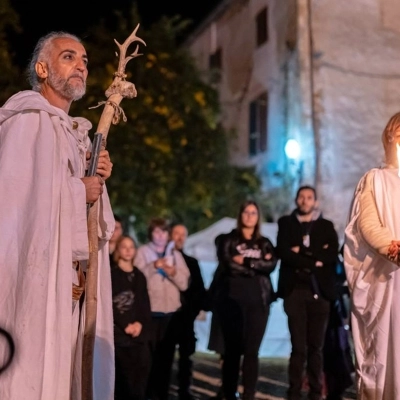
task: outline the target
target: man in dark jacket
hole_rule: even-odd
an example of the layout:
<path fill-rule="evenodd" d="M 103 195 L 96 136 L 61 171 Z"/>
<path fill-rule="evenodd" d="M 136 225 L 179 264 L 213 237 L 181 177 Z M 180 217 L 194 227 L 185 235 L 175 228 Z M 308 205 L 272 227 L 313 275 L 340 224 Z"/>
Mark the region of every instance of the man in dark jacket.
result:
<path fill-rule="evenodd" d="M 309 400 L 322 400 L 323 362 L 323 347 L 330 309 L 330 302 L 335 299 L 335 272 L 338 250 L 338 237 L 332 222 L 321 217 L 321 213 L 317 209 L 317 198 L 315 189 L 310 186 L 303 186 L 298 189 L 296 197 L 297 208 L 289 215 L 281 217 L 278 222 L 277 250 L 281 261 L 278 285 L 278 297 L 284 298 L 284 309 L 287 315 L 292 347 L 288 371 L 289 379 L 288 400 L 301 400 L 304 366 L 307 362 L 307 375 L 309 387 Z"/>
<path fill-rule="evenodd" d="M 174 315 L 171 321 L 171 331 L 175 341 L 178 346 L 179 355 L 178 368 L 178 385 L 179 383 L 178 394 L 180 400 L 188 400 L 192 398 L 190 391 L 190 386 L 192 378 L 192 363 L 191 356 L 195 353 L 196 338 L 194 330 L 194 322 L 200 311 L 204 308 L 206 292 L 198 261 L 194 258 L 184 253 L 183 248 L 188 235 L 187 228 L 182 224 L 177 224 L 171 227 L 171 238 L 175 243 L 175 248 L 179 250 L 182 254 L 190 273 L 189 286 L 187 290 L 181 293 L 181 300 L 182 306 Z"/>

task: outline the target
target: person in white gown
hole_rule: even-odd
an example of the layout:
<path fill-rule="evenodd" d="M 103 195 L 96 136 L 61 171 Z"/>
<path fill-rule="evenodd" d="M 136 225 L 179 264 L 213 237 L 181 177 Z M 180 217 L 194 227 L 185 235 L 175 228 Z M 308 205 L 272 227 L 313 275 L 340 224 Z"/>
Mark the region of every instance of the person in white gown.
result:
<path fill-rule="evenodd" d="M 357 390 L 357 400 L 400 400 L 400 303 L 398 294 L 400 293 L 400 205 L 400 188 L 399 165 L 397 158 L 397 145 L 400 141 L 400 112 L 391 117 L 382 134 L 382 140 L 385 153 L 384 167 L 370 169 L 360 180 L 355 191 L 347 226 L 345 230 L 344 263 L 351 296 L 351 322 L 356 358 Z"/>

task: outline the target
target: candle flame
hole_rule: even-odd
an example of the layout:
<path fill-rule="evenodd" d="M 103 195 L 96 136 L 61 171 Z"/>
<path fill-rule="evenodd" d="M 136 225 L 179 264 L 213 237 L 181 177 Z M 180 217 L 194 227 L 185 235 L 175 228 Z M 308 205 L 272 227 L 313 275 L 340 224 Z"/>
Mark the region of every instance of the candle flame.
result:
<path fill-rule="evenodd" d="M 396 143 L 397 154 L 398 168 L 398 175 L 400 178 L 400 144 L 398 143 Z"/>

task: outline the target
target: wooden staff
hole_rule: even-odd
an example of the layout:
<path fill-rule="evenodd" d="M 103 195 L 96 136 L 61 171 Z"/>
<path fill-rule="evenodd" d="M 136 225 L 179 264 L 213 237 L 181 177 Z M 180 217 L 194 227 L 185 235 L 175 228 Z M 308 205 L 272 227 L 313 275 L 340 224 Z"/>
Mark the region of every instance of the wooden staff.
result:
<path fill-rule="evenodd" d="M 86 286 L 85 290 L 86 302 L 86 311 L 82 357 L 82 400 L 93 400 L 93 365 L 95 334 L 96 330 L 97 304 L 98 264 L 98 200 L 89 208 L 88 223 L 89 249 L 89 256 L 88 265 L 86 273 Z M 101 149 L 105 150 L 107 137 L 111 122 L 115 125 L 119 123 L 121 114 L 125 117 L 122 109 L 119 105 L 124 97 L 131 98 L 136 97 L 137 93 L 134 84 L 126 81 L 125 69 L 128 62 L 139 55 L 139 45 L 137 45 L 135 51 L 128 56 L 126 55 L 129 45 L 136 41 L 146 45 L 144 41 L 135 35 L 140 25 L 139 24 L 121 46 L 114 38 L 114 40 L 119 49 L 119 62 L 118 69 L 114 74 L 114 79 L 112 83 L 105 93 L 107 100 L 97 105 L 105 105 L 98 125 L 97 132 L 102 134 L 102 142 Z M 110 377 L 104 377 L 105 380 Z"/>

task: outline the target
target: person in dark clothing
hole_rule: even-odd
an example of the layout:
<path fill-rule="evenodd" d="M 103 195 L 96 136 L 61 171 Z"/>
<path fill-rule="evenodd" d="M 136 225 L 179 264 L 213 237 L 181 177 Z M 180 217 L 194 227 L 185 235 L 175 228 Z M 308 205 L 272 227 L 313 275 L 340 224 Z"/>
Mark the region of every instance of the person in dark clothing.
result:
<path fill-rule="evenodd" d="M 350 342 L 350 334 L 349 327 L 346 321 L 348 321 L 348 311 L 343 297 L 348 295 L 348 287 L 345 285 L 346 279 L 343 262 L 343 245 L 338 256 L 338 260 L 336 266 L 336 300 L 331 302 L 330 316 L 328 322 L 323 350 L 324 364 L 324 370 L 327 395 L 325 400 L 342 400 L 345 390 L 354 384 L 353 375 L 355 370 Z"/>
<path fill-rule="evenodd" d="M 151 321 L 151 312 L 146 280 L 145 276 L 138 268 L 134 267 L 134 259 L 136 251 L 135 241 L 130 236 L 121 236 L 117 241 L 114 253 L 114 259 L 115 263 L 111 270 L 114 325 L 115 363 L 115 400 L 144 400 L 150 367 L 150 355 L 149 340 Z"/>
<path fill-rule="evenodd" d="M 321 400 L 323 384 L 323 348 L 330 310 L 330 302 L 336 299 L 335 272 L 338 250 L 338 237 L 332 222 L 321 217 L 320 213 L 317 209 L 317 198 L 315 189 L 310 186 L 303 186 L 298 189 L 296 197 L 297 208 L 289 215 L 281 217 L 278 221 L 277 250 L 281 260 L 278 283 L 278 296 L 284 299 L 284 309 L 287 315 L 292 347 L 288 371 L 289 379 L 288 400 L 299 400 L 301 395 L 304 367 L 307 362 L 306 368 L 309 387 L 308 399 L 313 400 Z"/>
<path fill-rule="evenodd" d="M 190 272 L 190 276 L 188 289 L 181 292 L 181 300 L 182 306 L 173 316 L 171 320 L 170 326 L 172 338 L 178 346 L 179 357 L 178 364 L 178 395 L 180 400 L 188 400 L 193 398 L 190 392 L 190 386 L 192 379 L 192 361 L 191 356 L 195 353 L 196 343 L 196 338 L 194 330 L 194 322 L 198 314 L 204 307 L 206 291 L 199 264 L 196 259 L 186 254 L 183 250 L 188 234 L 187 228 L 182 224 L 174 224 L 171 229 L 171 239 L 175 244 L 175 248 L 180 251 Z"/>
<path fill-rule="evenodd" d="M 342 400 L 345 390 L 354 385 L 353 374 L 355 371 L 349 339 L 349 331 L 344 322 L 344 316 L 345 312 L 342 308 L 342 302 L 338 299 L 331 303 L 331 309 L 326 332 L 324 348 L 323 349 L 325 378 L 327 395 L 325 400 Z"/>
<path fill-rule="evenodd" d="M 221 262 L 221 253 L 222 247 L 220 244 L 227 233 L 220 233 L 214 240 L 218 262 L 218 264 L 213 276 L 211 283 L 207 291 L 206 311 L 211 311 L 212 315 L 208 345 L 206 348 L 219 354 L 220 360 L 220 367 L 222 368 L 224 357 L 224 345 L 221 327 L 218 317 L 218 314 L 215 308 L 215 304 L 220 289 L 224 280 L 224 268 Z M 215 396 L 210 397 L 210 400 L 222 400 L 224 397 L 222 385 Z M 237 399 L 239 396 L 237 392 Z"/>
<path fill-rule="evenodd" d="M 219 291 L 223 285 L 225 268 L 221 262 L 221 252 L 222 246 L 220 246 L 223 240 L 228 234 L 226 233 L 221 233 L 214 240 L 218 260 L 218 264 L 213 276 L 211 283 L 207 291 L 205 310 L 212 312 L 212 316 L 208 346 L 208 350 L 210 350 L 220 354 L 222 363 L 224 348 L 222 333 L 215 306 Z"/>
<path fill-rule="evenodd" d="M 236 400 L 236 395 L 239 378 L 241 357 L 243 354 L 242 374 L 243 400 L 253 400 L 255 395 L 258 376 L 258 353 L 268 320 L 270 303 L 274 298 L 274 293 L 270 277 L 271 272 L 275 269 L 278 260 L 272 242 L 260 234 L 261 214 L 258 204 L 254 201 L 248 200 L 240 206 L 237 222 L 237 228 L 222 239 L 220 246 L 222 247 L 217 250 L 224 268 L 223 279 L 216 301 L 216 310 L 222 330 L 224 345 L 224 360 L 222 366 L 222 386 L 225 400 Z"/>
<path fill-rule="evenodd" d="M 215 303 L 215 301 L 218 296 L 219 291 L 222 285 L 220 284 L 224 281 L 224 277 L 225 269 L 222 262 L 221 264 L 222 248 L 221 244 L 225 237 L 229 235 L 228 233 L 220 233 L 214 240 L 214 241 L 218 263 L 213 275 L 213 278 L 208 289 L 207 288 L 206 302 L 205 306 L 207 311 L 213 311 Z M 208 349 L 219 352 L 220 346 L 218 349 L 210 348 Z M 232 229 L 231 233 L 234 231 Z"/>

